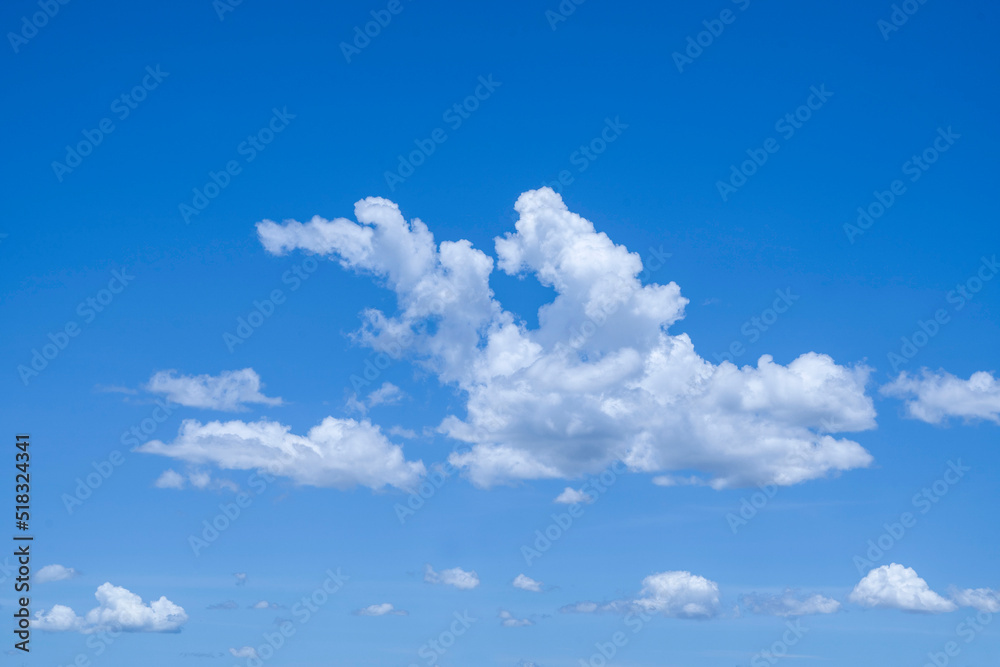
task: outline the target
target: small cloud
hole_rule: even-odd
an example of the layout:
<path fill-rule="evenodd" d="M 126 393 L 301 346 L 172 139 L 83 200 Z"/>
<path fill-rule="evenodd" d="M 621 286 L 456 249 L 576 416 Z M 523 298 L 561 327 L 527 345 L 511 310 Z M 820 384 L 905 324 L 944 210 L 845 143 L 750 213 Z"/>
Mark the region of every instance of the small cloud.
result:
<path fill-rule="evenodd" d="M 283 609 L 286 607 L 277 603 L 269 602 L 265 600 L 261 600 L 247 607 L 251 609 L 262 610 L 272 610 Z"/>
<path fill-rule="evenodd" d="M 562 613 L 594 613 L 598 611 L 600 607 L 597 603 L 590 601 L 584 601 L 575 603 L 561 607 L 559 610 Z"/>
<path fill-rule="evenodd" d="M 212 610 L 233 610 L 239 607 L 238 603 L 233 600 L 228 600 L 223 602 L 213 604 L 208 606 L 207 609 Z"/>
<path fill-rule="evenodd" d="M 189 407 L 228 411 L 245 411 L 247 404 L 263 404 L 271 406 L 282 405 L 282 399 L 268 397 L 260 393 L 262 384 L 259 376 L 251 367 L 236 371 L 224 371 L 218 376 L 211 376 L 206 374 L 194 376 L 178 375 L 176 370 L 161 371 L 154 374 L 144 388 L 149 392 L 166 396 L 167 400 Z"/>
<path fill-rule="evenodd" d="M 961 607 L 970 607 L 982 612 L 993 613 L 1000 612 L 1000 591 L 987 588 L 979 588 L 975 589 L 952 590 L 951 595 L 952 600 Z"/>
<path fill-rule="evenodd" d="M 514 587 L 523 590 L 534 592 L 541 592 L 542 588 L 542 583 L 531 578 L 523 574 L 519 574 L 513 581 L 512 583 Z"/>
<path fill-rule="evenodd" d="M 504 627 L 521 627 L 533 625 L 532 621 L 528 619 L 517 619 L 508 611 L 504 610 L 500 610 L 498 616 L 501 620 L 501 625 Z"/>
<path fill-rule="evenodd" d="M 675 475 L 662 475 L 652 478 L 655 485 L 668 487 L 677 486 L 702 486 L 708 484 L 705 480 L 697 476 L 689 476 L 687 477 Z"/>
<path fill-rule="evenodd" d="M 383 603 L 379 604 L 373 604 L 356 611 L 354 615 L 363 616 L 372 616 L 372 617 L 388 615 L 398 615 L 405 616 L 409 614 L 404 610 L 398 610 L 390 603 Z"/>
<path fill-rule="evenodd" d="M 409 439 L 413 439 L 418 437 L 417 433 L 411 429 L 404 428 L 399 426 L 392 426 L 388 431 L 389 434 L 398 437 Z"/>
<path fill-rule="evenodd" d="M 457 588 L 466 590 L 475 588 L 479 585 L 480 581 L 475 571 L 465 571 L 457 567 L 437 572 L 428 564 L 425 569 L 425 575 L 424 580 L 429 583 L 449 585 Z"/>
<path fill-rule="evenodd" d="M 235 584 L 238 586 L 245 586 L 247 582 L 247 573 L 243 572 L 239 572 L 233 574 L 236 580 Z"/>
<path fill-rule="evenodd" d="M 127 395 L 134 395 L 138 394 L 138 391 L 134 389 L 122 386 L 114 385 L 101 385 L 99 384 L 95 386 L 95 390 L 102 393 L 117 393 Z"/>
<path fill-rule="evenodd" d="M 576 490 L 570 487 L 566 487 L 554 500 L 555 503 L 567 504 L 586 503 L 593 502 L 593 497 L 579 490 Z"/>
<path fill-rule="evenodd" d="M 36 574 L 35 579 L 37 583 L 47 583 L 71 579 L 77 576 L 77 571 L 72 568 L 68 568 L 58 564 L 53 564 L 42 567 Z"/>
<path fill-rule="evenodd" d="M 172 469 L 168 469 L 162 473 L 158 479 L 154 483 L 155 488 L 167 489 L 183 489 L 185 485 L 185 477 Z"/>
<path fill-rule="evenodd" d="M 240 648 L 230 648 L 229 651 L 232 656 L 236 658 L 259 659 L 258 653 L 255 648 L 249 646 L 245 646 Z"/>
<path fill-rule="evenodd" d="M 642 596 L 633 603 L 649 611 L 658 612 L 664 615 L 677 618 L 711 618 L 719 614 L 719 591 L 717 583 L 685 571 L 669 571 L 648 576 L 643 581 Z"/>

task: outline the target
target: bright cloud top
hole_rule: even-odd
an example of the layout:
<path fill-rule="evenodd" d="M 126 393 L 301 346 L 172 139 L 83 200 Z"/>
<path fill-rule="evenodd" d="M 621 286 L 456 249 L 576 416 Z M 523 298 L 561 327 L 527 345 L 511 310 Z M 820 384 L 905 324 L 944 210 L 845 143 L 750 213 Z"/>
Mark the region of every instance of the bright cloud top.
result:
<path fill-rule="evenodd" d="M 66 567 L 58 564 L 53 564 L 42 567 L 36 574 L 35 577 L 36 582 L 41 583 L 55 582 L 73 578 L 78 575 L 75 569 Z"/>
<path fill-rule="evenodd" d="M 707 483 L 715 487 L 772 483 L 787 485 L 871 464 L 873 458 L 856 442 L 831 435 L 874 428 L 875 410 L 865 391 L 870 368 L 839 366 L 827 355 L 808 352 L 784 366 L 763 355 L 756 367 L 712 364 L 699 356 L 687 334 L 670 335 L 666 330 L 683 317 L 686 300 L 675 283 L 642 285 L 640 257 L 596 230 L 591 222 L 569 211 L 558 194 L 545 188 L 522 194 L 514 207 L 520 215 L 515 231 L 495 240 L 496 262 L 466 240 L 436 242 L 426 225 L 417 218 L 407 224 L 396 204 L 381 198 L 366 198 L 355 205 L 357 223 L 341 218 L 331 221 L 316 216 L 307 223 L 263 221 L 256 226 L 263 246 L 274 255 L 299 250 L 329 256 L 348 269 L 375 275 L 396 293 L 398 312 L 393 315 L 367 308 L 356 339 L 397 359 L 405 355 L 466 394 L 466 416 L 448 416 L 438 428 L 449 436 L 472 444 L 471 452 L 452 455 L 451 462 L 466 469 L 473 482 L 483 486 L 519 479 L 570 478 L 598 471 L 619 459 L 635 471 L 650 472 L 696 469 L 708 474 Z M 530 274 L 557 293 L 555 299 L 538 310 L 538 329 L 530 329 L 495 299 L 489 281 L 495 266 L 510 275 Z"/>
<path fill-rule="evenodd" d="M 858 584 L 848 597 L 851 602 L 870 608 L 892 608 L 916 612 L 938 613 L 954 611 L 958 606 L 930 589 L 926 581 L 919 577 L 913 569 L 894 563 L 871 570 Z"/>
<path fill-rule="evenodd" d="M 968 420 L 982 419 L 1000 423 L 1000 382 L 990 373 L 983 371 L 973 373 L 967 381 L 945 372 L 934 373 L 924 369 L 920 377 L 903 373 L 891 383 L 882 387 L 880 391 L 885 395 L 905 399 L 908 416 L 937 425 L 949 417 L 958 417 Z"/>
<path fill-rule="evenodd" d="M 647 610 L 668 616 L 682 618 L 710 618 L 719 614 L 719 589 L 716 583 L 705 578 L 686 571 L 668 571 L 646 577 L 643 581 L 639 599 L 633 603 Z"/>
<path fill-rule="evenodd" d="M 120 630 L 128 632 L 177 632 L 188 619 L 184 609 L 163 597 L 146 605 L 139 596 L 123 588 L 104 582 L 95 593 L 99 605 L 84 616 L 77 616 L 73 609 L 62 605 L 55 605 L 49 610 L 40 610 L 34 620 L 35 627 L 46 631 L 57 632 L 75 631 L 87 634 L 104 630 Z"/>
<path fill-rule="evenodd" d="M 841 603 L 836 600 L 817 594 L 802 598 L 790 590 L 786 590 L 782 595 L 768 595 L 754 594 L 742 596 L 741 601 L 743 607 L 755 614 L 771 615 L 785 617 L 835 613 L 841 609 Z"/>
<path fill-rule="evenodd" d="M 457 567 L 437 572 L 428 564 L 425 568 L 425 575 L 424 580 L 429 583 L 448 585 L 461 589 L 468 590 L 476 587 L 481 583 L 475 571 L 466 571 Z"/>
<path fill-rule="evenodd" d="M 273 406 L 282 404 L 282 398 L 270 398 L 260 392 L 262 385 L 259 375 L 251 368 L 233 371 L 223 371 L 218 377 L 205 374 L 196 376 L 178 375 L 175 370 L 161 371 L 154 374 L 146 385 L 146 389 L 152 393 L 162 394 L 170 401 L 189 407 L 202 408 L 223 411 L 242 411 L 247 409 L 245 404 L 263 404 Z"/>
<path fill-rule="evenodd" d="M 289 427 L 266 419 L 250 423 L 239 421 L 201 423 L 195 420 L 184 420 L 175 441 L 169 445 L 155 439 L 143 445 L 137 451 L 170 457 L 194 464 L 212 463 L 223 469 L 244 470 L 265 469 L 272 474 L 286 476 L 298 484 L 322 487 L 350 488 L 359 485 L 377 489 L 389 485 L 405 489 L 411 488 L 425 473 L 424 463 L 405 461 L 402 449 L 388 440 L 377 426 L 373 426 L 368 420 L 341 419 L 327 417 L 304 436 L 292 434 Z"/>

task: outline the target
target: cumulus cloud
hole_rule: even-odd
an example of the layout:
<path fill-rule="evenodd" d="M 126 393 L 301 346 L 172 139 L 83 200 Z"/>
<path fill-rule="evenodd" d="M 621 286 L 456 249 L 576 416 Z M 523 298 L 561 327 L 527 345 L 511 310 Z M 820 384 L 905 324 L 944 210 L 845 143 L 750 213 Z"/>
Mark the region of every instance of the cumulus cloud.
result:
<path fill-rule="evenodd" d="M 57 564 L 43 566 L 35 575 L 35 581 L 38 583 L 44 583 L 60 581 L 70 579 L 76 577 L 78 573 L 75 569 L 67 567 Z"/>
<path fill-rule="evenodd" d="M 554 502 L 564 504 L 588 503 L 592 502 L 593 498 L 583 491 L 574 489 L 570 487 L 566 487 L 554 500 Z"/>
<path fill-rule="evenodd" d="M 683 316 L 687 302 L 676 283 L 643 285 L 641 258 L 596 230 L 591 222 L 569 211 L 558 194 L 544 188 L 524 193 L 514 206 L 520 216 L 513 232 L 495 240 L 496 261 L 466 240 L 437 242 L 421 220 L 406 221 L 395 204 L 382 198 L 366 198 L 355 205 L 356 223 L 346 219 L 257 223 L 258 236 L 267 251 L 279 255 L 297 249 L 330 257 L 348 269 L 373 275 L 395 293 L 399 312 L 390 315 L 373 308 L 365 310 L 357 341 L 395 358 L 407 357 L 438 376 L 442 383 L 459 388 L 465 399 L 465 415 L 447 415 L 438 430 L 472 447 L 449 458 L 480 486 L 533 478 L 573 478 L 597 472 L 618 459 L 635 471 L 655 473 L 696 469 L 715 488 L 762 483 L 788 485 L 871 464 L 873 458 L 859 443 L 833 434 L 874 429 L 875 410 L 866 390 L 870 368 L 838 365 L 828 356 L 809 351 L 783 366 L 764 354 L 755 366 L 716 365 L 698 356 L 688 335 L 667 333 Z M 509 275 L 532 275 L 557 295 L 538 310 L 539 328 L 531 329 L 495 299 L 489 280 L 495 267 Z"/>
<path fill-rule="evenodd" d="M 382 603 L 380 604 L 373 604 L 356 611 L 355 614 L 361 616 L 372 616 L 397 615 L 408 615 L 407 611 L 395 609 L 391 603 Z"/>
<path fill-rule="evenodd" d="M 165 456 L 195 464 L 214 464 L 221 468 L 239 470 L 266 469 L 272 474 L 286 476 L 299 485 L 345 488 L 361 485 L 376 489 L 389 485 L 405 489 L 411 488 L 425 472 L 424 463 L 406 461 L 401 447 L 392 444 L 371 421 L 327 417 L 304 436 L 292 434 L 289 427 L 273 421 L 242 422 L 238 421 L 201 423 L 195 420 L 184 420 L 174 442 L 167 444 L 156 439 L 139 447 L 137 451 Z"/>
<path fill-rule="evenodd" d="M 634 601 L 636 605 L 647 610 L 678 618 L 710 618 L 719 614 L 719 586 L 714 582 L 686 571 L 668 571 L 649 576 L 644 579 L 640 597 Z"/>
<path fill-rule="evenodd" d="M 205 374 L 196 376 L 178 375 L 176 370 L 161 371 L 154 374 L 145 387 L 149 392 L 164 395 L 168 400 L 188 407 L 203 408 L 224 411 L 239 411 L 246 410 L 246 404 L 263 404 L 273 406 L 282 404 L 282 398 L 271 398 L 259 393 L 262 385 L 259 375 L 251 368 L 233 371 L 223 371 L 218 377 Z"/>
<path fill-rule="evenodd" d="M 185 485 L 185 477 L 172 469 L 168 469 L 162 473 L 158 479 L 154 483 L 155 488 L 171 489 L 183 489 Z"/>
<path fill-rule="evenodd" d="M 802 598 L 791 590 L 787 590 L 781 595 L 750 594 L 742 596 L 740 601 L 744 608 L 756 614 L 771 615 L 785 617 L 836 613 L 842 607 L 839 601 L 817 594 Z"/>
<path fill-rule="evenodd" d="M 476 571 L 466 571 L 457 567 L 437 572 L 428 564 L 425 568 L 425 575 L 424 580 L 429 583 L 448 585 L 461 589 L 472 589 L 478 586 L 480 582 Z"/>
<path fill-rule="evenodd" d="M 245 646 L 240 648 L 230 648 L 229 651 L 232 656 L 238 658 L 256 659 L 259 657 L 255 648 L 249 646 Z"/>
<path fill-rule="evenodd" d="M 519 574 L 513 581 L 512 583 L 515 588 L 532 592 L 541 592 L 542 588 L 542 582 L 537 581 L 523 574 Z"/>
<path fill-rule="evenodd" d="M 849 601 L 870 608 L 891 608 L 917 612 L 937 613 L 954 611 L 958 606 L 930 589 L 926 581 L 919 577 L 913 569 L 894 563 L 872 570 L 859 582 L 848 597 Z"/>
<path fill-rule="evenodd" d="M 532 621 L 528 619 L 519 619 L 515 617 L 508 610 L 500 610 L 498 616 L 501 620 L 501 625 L 504 627 L 521 627 L 533 625 Z"/>
<path fill-rule="evenodd" d="M 982 612 L 995 613 L 1000 612 L 1000 591 L 987 588 L 955 590 L 950 594 L 952 599 L 959 607 L 970 607 Z"/>
<path fill-rule="evenodd" d="M 188 619 L 184 609 L 163 597 L 146 605 L 139 596 L 123 588 L 104 582 L 95 593 L 99 605 L 80 617 L 71 608 L 61 605 L 55 605 L 50 609 L 37 612 L 34 621 L 35 628 L 51 632 L 77 631 L 86 634 L 107 630 L 119 630 L 129 632 L 177 632 Z"/>
<path fill-rule="evenodd" d="M 963 380 L 949 373 L 942 371 L 935 373 L 923 368 L 920 377 L 903 372 L 894 381 L 880 388 L 882 394 L 906 400 L 905 406 L 909 417 L 937 425 L 949 417 L 958 417 L 968 420 L 987 420 L 1000 423 L 1000 382 L 990 373 L 983 371 L 973 373 L 968 380 Z"/>

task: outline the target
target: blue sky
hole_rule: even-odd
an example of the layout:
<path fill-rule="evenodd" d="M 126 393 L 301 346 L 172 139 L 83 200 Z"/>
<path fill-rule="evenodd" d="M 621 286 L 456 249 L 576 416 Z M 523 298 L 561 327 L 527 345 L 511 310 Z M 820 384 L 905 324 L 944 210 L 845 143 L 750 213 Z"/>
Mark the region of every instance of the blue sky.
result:
<path fill-rule="evenodd" d="M 1000 490 L 995 446 L 1000 409 L 995 225 L 997 9 L 988 3 L 853 3 L 792 7 L 742 0 L 667 5 L 552 2 L 435 6 L 417 1 L 278 5 L 201 0 L 154 7 L 125 3 L 8 3 L 0 17 L 7 39 L 6 221 L 0 224 L 4 379 L 0 409 L 8 436 L 32 434 L 33 652 L 9 657 L 11 664 L 178 665 L 603 665 L 687 665 L 756 667 L 764 664 L 989 665 L 1000 652 L 996 572 L 1000 534 L 987 516 Z M 16 606 L 7 562 L 1 560 L 0 612 Z M 268 658 L 268 638 L 288 633 Z"/>

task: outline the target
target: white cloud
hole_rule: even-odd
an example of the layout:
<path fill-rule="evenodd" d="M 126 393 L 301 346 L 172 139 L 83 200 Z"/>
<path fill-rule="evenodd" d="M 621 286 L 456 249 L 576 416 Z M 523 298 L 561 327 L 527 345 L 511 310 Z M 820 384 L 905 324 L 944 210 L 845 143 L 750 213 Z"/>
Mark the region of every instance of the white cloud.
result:
<path fill-rule="evenodd" d="M 983 612 L 994 613 L 1000 612 L 1000 591 L 994 590 L 987 588 L 956 590 L 951 593 L 952 600 L 960 607 L 971 607 Z"/>
<path fill-rule="evenodd" d="M 158 479 L 154 483 L 155 488 L 171 489 L 183 489 L 185 485 L 185 477 L 172 469 L 168 469 L 162 473 Z"/>
<path fill-rule="evenodd" d="M 324 487 L 348 488 L 361 485 L 376 489 L 388 485 L 410 489 L 425 472 L 423 462 L 406 462 L 401 448 L 387 440 L 378 427 L 365 420 L 327 418 L 303 436 L 292 434 L 289 427 L 273 421 L 263 420 L 248 423 L 240 421 L 200 423 L 194 420 L 184 420 L 175 441 L 169 445 L 155 439 L 139 447 L 138 451 L 166 456 L 196 464 L 212 463 L 221 468 L 241 470 L 266 469 L 273 474 L 289 477 L 297 484 Z"/>
<path fill-rule="evenodd" d="M 480 582 L 476 571 L 466 571 L 457 567 L 436 572 L 429 563 L 425 568 L 425 575 L 424 580 L 429 583 L 449 585 L 461 589 L 472 589 L 478 586 Z"/>
<path fill-rule="evenodd" d="M 714 488 L 769 483 L 788 485 L 871 464 L 873 458 L 856 442 L 830 434 L 874 429 L 875 410 L 865 391 L 870 368 L 838 366 L 829 356 L 809 352 L 782 366 L 764 354 L 756 366 L 715 365 L 697 355 L 689 336 L 666 332 L 683 317 L 686 300 L 675 283 L 642 285 L 640 256 L 615 243 L 586 220 L 568 211 L 561 198 L 548 188 L 523 193 L 515 207 L 520 214 L 515 233 L 496 239 L 497 268 L 509 274 L 531 273 L 558 295 L 538 311 L 538 329 L 530 329 L 495 299 L 489 283 L 495 261 L 466 240 L 436 242 L 425 224 L 416 218 L 407 224 L 395 203 L 377 197 L 359 201 L 354 208 L 358 222 L 313 218 L 309 223 L 262 221 L 256 228 L 266 250 L 278 254 L 298 249 L 333 257 L 345 268 L 376 275 L 396 296 L 399 312 L 393 316 L 367 308 L 357 340 L 392 357 L 407 356 L 465 394 L 466 416 L 447 416 L 439 430 L 473 446 L 470 452 L 451 455 L 450 462 L 465 469 L 474 483 L 484 486 L 520 479 L 571 478 L 598 472 L 617 459 L 640 472 L 700 471 Z"/>
<path fill-rule="evenodd" d="M 647 610 L 678 618 L 710 618 L 719 614 L 719 586 L 714 582 L 686 571 L 668 571 L 646 577 L 642 583 L 641 597 L 633 603 Z"/>
<path fill-rule="evenodd" d="M 58 564 L 53 564 L 42 567 L 36 574 L 35 577 L 36 582 L 41 583 L 55 582 L 74 578 L 78 574 L 76 570 L 72 568 L 68 568 Z"/>
<path fill-rule="evenodd" d="M 554 500 L 553 502 L 565 504 L 588 503 L 592 502 L 593 498 L 583 491 L 574 489 L 570 487 L 566 487 Z"/>
<path fill-rule="evenodd" d="M 561 607 L 559 611 L 562 613 L 594 613 L 598 611 L 600 607 L 597 603 L 590 601 L 584 601 L 575 603 Z"/>
<path fill-rule="evenodd" d="M 273 610 L 286 608 L 282 605 L 277 603 L 271 602 L 265 600 L 261 600 L 249 606 L 249 608 L 259 610 Z"/>
<path fill-rule="evenodd" d="M 196 376 L 178 375 L 176 370 L 161 371 L 154 374 L 145 387 L 149 392 L 165 395 L 168 400 L 185 406 L 225 411 L 238 411 L 245 410 L 248 403 L 256 403 L 274 406 L 282 404 L 282 398 L 271 398 L 259 393 L 262 386 L 259 375 L 251 368 L 234 371 L 223 371 L 218 377 L 205 374 Z"/>
<path fill-rule="evenodd" d="M 907 611 L 937 613 L 954 611 L 957 606 L 930 589 L 926 581 L 919 577 L 913 569 L 893 563 L 872 570 L 859 582 L 848 597 L 851 602 L 870 608 L 893 608 Z"/>
<path fill-rule="evenodd" d="M 369 394 L 366 399 L 368 406 L 373 407 L 383 404 L 393 404 L 398 402 L 403 396 L 403 392 L 395 385 L 389 382 L 384 382 L 381 387 Z"/>
<path fill-rule="evenodd" d="M 245 646 L 240 648 L 230 648 L 229 651 L 232 656 L 238 658 L 256 659 L 259 657 L 255 648 L 249 646 Z"/>
<path fill-rule="evenodd" d="M 396 615 L 408 615 L 407 611 L 395 609 L 391 603 L 383 603 L 370 605 L 359 610 L 355 614 L 361 616 L 373 616 Z"/>
<path fill-rule="evenodd" d="M 894 381 L 880 388 L 882 394 L 906 400 L 906 409 L 909 417 L 937 425 L 949 417 L 960 417 L 966 420 L 982 419 L 1000 423 L 1000 382 L 990 373 L 983 371 L 973 373 L 967 381 L 943 371 L 935 373 L 924 368 L 920 377 L 902 373 Z"/>
<path fill-rule="evenodd" d="M 798 596 L 791 590 L 787 590 L 781 595 L 764 595 L 754 594 L 742 596 L 741 602 L 745 608 L 754 613 L 784 617 L 835 613 L 840 610 L 841 605 L 839 601 L 817 594 L 802 598 Z"/>
<path fill-rule="evenodd" d="M 518 619 L 512 615 L 508 610 L 500 610 L 498 616 L 501 620 L 501 625 L 504 627 L 521 627 L 533 625 L 532 621 L 528 619 Z"/>
<path fill-rule="evenodd" d="M 512 583 L 514 587 L 523 590 L 533 592 L 541 592 L 542 588 L 542 582 L 537 581 L 523 574 L 519 574 L 513 581 Z"/>
<path fill-rule="evenodd" d="M 61 605 L 54 605 L 51 610 L 41 610 L 35 614 L 34 625 L 39 629 L 52 632 L 75 631 L 87 634 L 104 630 L 120 630 L 128 632 L 177 632 L 188 619 L 184 609 L 163 597 L 146 605 L 139 596 L 123 588 L 104 582 L 95 593 L 99 605 L 84 616 L 77 616 L 71 608 Z"/>

